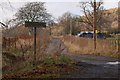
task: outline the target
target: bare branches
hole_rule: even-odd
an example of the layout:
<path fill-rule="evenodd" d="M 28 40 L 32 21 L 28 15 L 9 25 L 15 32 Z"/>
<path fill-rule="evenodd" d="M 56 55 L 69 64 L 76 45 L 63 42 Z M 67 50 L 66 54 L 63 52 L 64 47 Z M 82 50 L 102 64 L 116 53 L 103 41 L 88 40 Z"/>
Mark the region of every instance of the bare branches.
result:
<path fill-rule="evenodd" d="M 32 3 L 27 3 L 24 7 L 20 8 L 18 12 L 17 12 L 15 16 L 20 20 L 25 21 L 47 21 L 51 19 L 51 15 L 47 13 L 46 8 L 44 6 L 44 2 L 30 2 Z M 49 15 L 49 16 L 48 17 L 48 15 Z"/>
<path fill-rule="evenodd" d="M 83 22 L 86 23 L 92 27 L 93 27 L 93 9 L 94 5 L 92 1 L 93 0 L 88 1 L 90 2 L 80 2 L 80 6 L 81 10 L 84 14 L 85 17 L 83 18 Z M 103 3 L 102 0 L 98 1 L 100 2 L 97 2 L 96 6 L 97 6 L 96 10 L 97 14 L 97 19 L 96 17 L 97 21 L 96 19 L 97 22 L 97 25 L 99 25 L 101 21 L 102 20 L 103 12 L 103 5 L 102 7 Z M 99 27 L 100 27 L 101 26 L 99 26 Z"/>

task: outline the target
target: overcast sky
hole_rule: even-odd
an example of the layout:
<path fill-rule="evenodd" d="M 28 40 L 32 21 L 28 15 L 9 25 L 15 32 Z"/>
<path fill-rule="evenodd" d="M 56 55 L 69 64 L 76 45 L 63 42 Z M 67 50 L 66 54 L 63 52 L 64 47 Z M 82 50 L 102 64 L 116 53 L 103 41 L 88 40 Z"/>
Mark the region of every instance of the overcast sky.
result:
<path fill-rule="evenodd" d="M 76 15 L 82 15 L 82 12 L 80 11 L 79 4 L 80 1 L 84 1 L 82 0 L 0 0 L 0 17 L 1 15 L 0 19 L 2 22 L 6 21 L 8 19 L 14 18 L 14 17 L 13 15 L 17 12 L 19 8 L 23 6 L 26 2 L 41 1 L 46 2 L 45 7 L 46 7 L 48 12 L 52 14 L 55 18 L 57 18 L 63 14 L 64 13 L 68 11 Z M 104 2 L 104 8 L 107 9 L 114 8 L 118 7 L 118 4 L 119 0 L 103 0 Z M 10 2 L 11 4 L 11 5 L 9 4 Z"/>

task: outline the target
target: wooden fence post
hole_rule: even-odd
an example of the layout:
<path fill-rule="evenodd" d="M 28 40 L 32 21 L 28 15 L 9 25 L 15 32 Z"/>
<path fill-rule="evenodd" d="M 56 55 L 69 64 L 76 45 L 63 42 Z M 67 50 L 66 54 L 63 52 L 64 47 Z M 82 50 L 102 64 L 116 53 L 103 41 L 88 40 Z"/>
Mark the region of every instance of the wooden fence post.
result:
<path fill-rule="evenodd" d="M 10 38 L 8 38 L 8 52 L 10 50 L 10 46 L 11 42 L 10 43 Z"/>
<path fill-rule="evenodd" d="M 16 44 L 17 38 L 15 38 L 15 50 L 16 48 Z"/>
<path fill-rule="evenodd" d="M 118 52 L 117 50 L 118 54 L 120 52 L 119 47 L 119 43 L 120 45 L 119 39 L 117 39 L 117 48 Z"/>
<path fill-rule="evenodd" d="M 3 37 L 3 41 L 4 41 L 3 45 L 6 50 L 7 43 L 6 45 L 6 39 L 7 38 Z"/>

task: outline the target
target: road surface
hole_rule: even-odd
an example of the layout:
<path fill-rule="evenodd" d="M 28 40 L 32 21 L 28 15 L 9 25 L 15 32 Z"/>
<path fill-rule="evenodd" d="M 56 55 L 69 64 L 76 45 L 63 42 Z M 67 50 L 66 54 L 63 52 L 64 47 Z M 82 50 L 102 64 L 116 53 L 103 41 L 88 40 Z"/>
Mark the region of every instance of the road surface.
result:
<path fill-rule="evenodd" d="M 48 53 L 51 54 L 57 52 L 61 53 L 62 54 L 66 54 L 71 56 L 71 58 L 84 63 L 87 65 L 83 65 L 84 67 L 84 69 L 76 71 L 72 73 L 66 74 L 61 76 L 61 78 L 120 78 L 119 74 L 120 75 L 118 72 L 120 72 L 120 66 L 119 68 L 120 63 L 118 59 L 117 58 L 113 58 L 100 56 L 89 55 L 85 55 L 70 53 L 67 52 L 67 49 L 61 40 L 57 38 L 53 38 L 55 39 L 52 39 L 50 43 L 48 45 L 47 49 L 45 50 L 47 54 Z"/>

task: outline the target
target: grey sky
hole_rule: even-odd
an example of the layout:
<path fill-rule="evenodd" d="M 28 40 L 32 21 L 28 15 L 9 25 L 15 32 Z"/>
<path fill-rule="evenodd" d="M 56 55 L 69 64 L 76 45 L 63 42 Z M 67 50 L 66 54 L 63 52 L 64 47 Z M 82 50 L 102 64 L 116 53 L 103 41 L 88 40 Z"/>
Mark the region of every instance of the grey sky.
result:
<path fill-rule="evenodd" d="M 82 15 L 82 12 L 80 11 L 79 4 L 80 1 L 84 1 L 82 0 L 74 0 L 76 1 L 72 0 L 50 0 L 52 1 L 48 0 L 25 0 L 26 2 L 33 1 L 44 1 L 46 2 L 45 6 L 46 6 L 48 12 L 52 14 L 55 18 L 57 18 L 63 14 L 64 13 L 68 11 L 69 11 L 74 14 L 78 15 Z M 3 22 L 7 20 L 7 19 L 14 18 L 14 16 L 13 16 L 17 11 L 17 10 L 25 4 L 24 0 L 4 0 L 4 3 L 3 0 L 0 0 L 0 16 L 1 14 L 0 20 L 4 21 Z M 105 0 L 104 3 L 105 10 L 106 9 L 118 7 L 118 1 L 120 0 Z M 8 1 L 10 1 L 11 5 L 10 6 Z"/>

